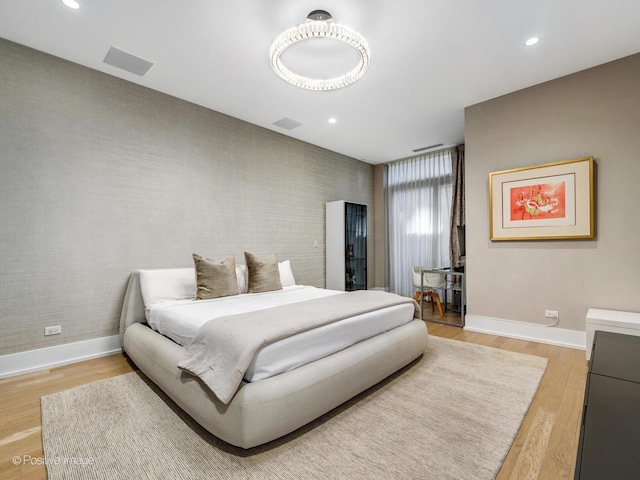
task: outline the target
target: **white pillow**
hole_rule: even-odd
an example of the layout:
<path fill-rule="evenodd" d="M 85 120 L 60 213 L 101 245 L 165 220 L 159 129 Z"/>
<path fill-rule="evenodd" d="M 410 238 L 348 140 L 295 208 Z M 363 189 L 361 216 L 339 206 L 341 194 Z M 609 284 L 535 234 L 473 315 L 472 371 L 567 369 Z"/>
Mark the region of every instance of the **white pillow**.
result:
<path fill-rule="evenodd" d="M 289 260 L 278 263 L 279 272 L 281 283 L 283 287 L 288 286 L 292 286 L 296 285 Z"/>
<path fill-rule="evenodd" d="M 178 300 L 191 299 L 195 298 L 196 289 L 195 268 L 178 268 L 174 269 L 163 269 L 139 270 L 140 286 L 143 299 L 146 307 L 156 303 Z"/>
<path fill-rule="evenodd" d="M 246 267 L 245 265 L 236 265 L 236 275 L 238 286 L 239 292 L 240 294 L 247 293 Z"/>

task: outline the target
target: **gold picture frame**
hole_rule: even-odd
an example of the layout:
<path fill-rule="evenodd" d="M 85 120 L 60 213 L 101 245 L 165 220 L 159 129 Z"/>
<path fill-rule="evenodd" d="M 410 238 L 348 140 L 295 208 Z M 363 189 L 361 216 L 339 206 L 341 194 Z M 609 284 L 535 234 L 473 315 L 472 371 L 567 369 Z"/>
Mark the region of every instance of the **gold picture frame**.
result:
<path fill-rule="evenodd" d="M 494 172 L 489 173 L 490 233 L 490 241 L 569 239 L 589 239 L 595 237 L 594 178 L 594 157 L 576 159 Z"/>

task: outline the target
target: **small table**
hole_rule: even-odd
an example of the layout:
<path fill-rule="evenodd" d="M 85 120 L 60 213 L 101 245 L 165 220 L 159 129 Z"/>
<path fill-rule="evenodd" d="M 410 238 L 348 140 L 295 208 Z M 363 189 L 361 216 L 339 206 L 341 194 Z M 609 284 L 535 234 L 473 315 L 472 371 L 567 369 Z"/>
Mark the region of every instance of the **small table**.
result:
<path fill-rule="evenodd" d="M 460 296 L 460 309 L 449 309 L 460 313 L 461 319 L 460 323 L 431 318 L 428 320 L 438 323 L 455 326 L 464 327 L 465 323 L 466 303 L 466 288 L 465 273 L 462 271 L 456 271 L 446 266 L 446 268 L 421 269 L 421 293 L 424 293 L 424 273 L 435 273 L 445 275 L 446 281 L 446 285 L 441 288 L 444 292 L 444 311 L 446 314 L 447 308 L 447 292 L 452 291 L 452 300 L 454 300 L 457 291 Z M 423 295 L 421 295 L 420 305 L 421 313 L 423 310 Z"/>

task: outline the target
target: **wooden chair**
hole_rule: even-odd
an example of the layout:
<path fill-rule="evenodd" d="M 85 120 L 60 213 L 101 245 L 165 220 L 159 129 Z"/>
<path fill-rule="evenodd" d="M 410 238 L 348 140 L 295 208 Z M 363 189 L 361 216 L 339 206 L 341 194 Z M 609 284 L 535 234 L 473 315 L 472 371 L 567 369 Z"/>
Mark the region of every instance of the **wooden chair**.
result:
<path fill-rule="evenodd" d="M 421 290 L 421 270 L 424 268 L 420 266 L 412 266 L 412 272 L 413 284 L 417 290 L 414 296 L 414 298 L 418 303 L 422 294 L 423 299 L 428 299 L 431 303 L 432 309 L 432 313 L 434 313 L 434 300 L 438 308 L 440 316 L 444 318 L 444 314 L 439 294 L 433 290 L 439 288 L 444 288 L 446 284 L 446 279 L 444 274 L 434 273 L 423 273 L 423 280 L 424 290 Z"/>

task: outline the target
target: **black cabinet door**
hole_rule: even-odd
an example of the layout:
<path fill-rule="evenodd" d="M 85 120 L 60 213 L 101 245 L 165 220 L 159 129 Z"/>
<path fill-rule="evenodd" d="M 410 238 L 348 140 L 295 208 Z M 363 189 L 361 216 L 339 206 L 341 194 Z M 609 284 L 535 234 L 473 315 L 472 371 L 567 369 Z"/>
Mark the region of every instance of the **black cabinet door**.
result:
<path fill-rule="evenodd" d="M 593 350 L 585 393 L 585 398 L 576 467 L 575 478 L 583 480 L 618 479 L 640 479 L 640 337 L 602 331 L 595 331 Z"/>
<path fill-rule="evenodd" d="M 582 480 L 625 479 L 640 479 L 640 384 L 592 373 L 589 379 L 583 422 L 582 450 L 579 456 L 580 463 L 576 467 L 576 477 Z"/>
<path fill-rule="evenodd" d="M 347 291 L 359 290 L 363 290 L 367 289 L 367 206 L 350 203 L 345 203 L 345 286 Z"/>

